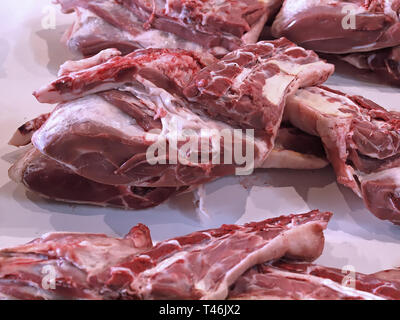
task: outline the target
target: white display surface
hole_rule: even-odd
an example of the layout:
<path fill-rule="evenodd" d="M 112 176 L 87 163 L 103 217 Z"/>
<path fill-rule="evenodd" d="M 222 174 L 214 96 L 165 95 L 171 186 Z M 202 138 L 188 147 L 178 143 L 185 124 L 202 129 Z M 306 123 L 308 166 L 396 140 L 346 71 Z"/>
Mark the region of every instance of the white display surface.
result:
<path fill-rule="evenodd" d="M 23 151 L 7 145 L 8 141 L 17 127 L 26 121 L 51 110 L 51 106 L 39 104 L 31 94 L 37 88 L 55 79 L 60 64 L 73 57 L 60 42 L 60 38 L 74 17 L 61 14 L 58 8 L 50 5 L 51 0 L 25 0 L 21 1 L 1 1 L 0 6 L 0 155 L 0 248 L 22 244 L 44 233 L 54 231 L 67 231 L 97 233 L 122 236 L 133 226 L 140 222 L 149 226 L 154 240 L 158 241 L 206 228 L 217 227 L 223 224 L 239 224 L 289 213 L 301 213 L 314 209 L 333 211 L 334 216 L 326 233 L 326 244 L 324 252 L 318 262 L 327 266 L 342 268 L 348 265 L 354 266 L 356 271 L 368 273 L 400 266 L 400 227 L 379 220 L 366 210 L 363 203 L 351 190 L 338 185 L 331 168 L 312 171 L 262 170 L 252 177 L 228 177 L 209 184 L 205 186 L 206 195 L 204 205 L 210 218 L 199 215 L 195 208 L 193 194 L 179 196 L 154 209 L 139 211 L 131 211 L 58 203 L 44 200 L 9 180 L 7 172 L 11 164 Z M 334 88 L 353 94 L 361 94 L 392 110 L 400 109 L 400 90 L 365 80 L 353 72 L 349 74 L 334 75 L 327 83 Z M 54 13 L 55 29 L 47 29 L 53 20 Z"/>

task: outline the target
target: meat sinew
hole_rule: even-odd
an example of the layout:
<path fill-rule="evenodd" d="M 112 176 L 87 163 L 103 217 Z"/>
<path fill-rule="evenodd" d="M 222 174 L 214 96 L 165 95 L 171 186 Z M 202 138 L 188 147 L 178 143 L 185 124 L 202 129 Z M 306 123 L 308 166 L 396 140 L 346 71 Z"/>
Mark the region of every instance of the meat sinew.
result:
<path fill-rule="evenodd" d="M 148 229 L 141 224 L 136 227 L 122 240 L 99 235 L 55 233 L 46 235 L 26 245 L 0 251 L 0 292 L 9 298 L 37 299 L 79 298 L 90 299 L 224 299 L 228 296 L 229 287 L 248 269 L 256 265 L 284 257 L 308 260 L 316 259 L 321 254 L 324 244 L 323 232 L 332 214 L 314 211 L 301 215 L 284 216 L 242 226 L 225 225 L 217 229 L 202 231 L 160 242 L 152 248 Z M 49 280 L 47 285 L 54 285 L 50 289 L 43 286 L 43 280 Z M 42 270 L 48 271 L 50 277 L 43 279 Z"/>

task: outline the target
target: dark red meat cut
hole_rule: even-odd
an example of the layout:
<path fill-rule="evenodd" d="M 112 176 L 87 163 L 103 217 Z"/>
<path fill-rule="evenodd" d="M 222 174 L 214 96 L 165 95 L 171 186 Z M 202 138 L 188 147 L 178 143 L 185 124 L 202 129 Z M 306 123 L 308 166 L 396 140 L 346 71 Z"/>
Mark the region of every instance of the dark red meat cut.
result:
<path fill-rule="evenodd" d="M 340 54 L 358 52 L 366 52 L 400 45 L 400 0 L 351 0 L 347 1 L 339 0 L 286 0 L 280 12 L 273 23 L 272 34 L 276 37 L 286 37 L 299 45 L 319 52 Z"/>
<path fill-rule="evenodd" d="M 138 210 L 145 209 L 157 206 L 171 197 L 178 194 L 189 191 L 191 187 L 150 188 L 119 185 L 108 185 L 95 182 L 75 174 L 73 171 L 54 160 L 50 159 L 33 148 L 32 148 L 9 169 L 9 175 L 15 182 L 23 184 L 27 189 L 36 193 L 43 197 L 54 200 L 73 203 L 86 204 L 101 206 L 109 206 L 132 210 Z"/>

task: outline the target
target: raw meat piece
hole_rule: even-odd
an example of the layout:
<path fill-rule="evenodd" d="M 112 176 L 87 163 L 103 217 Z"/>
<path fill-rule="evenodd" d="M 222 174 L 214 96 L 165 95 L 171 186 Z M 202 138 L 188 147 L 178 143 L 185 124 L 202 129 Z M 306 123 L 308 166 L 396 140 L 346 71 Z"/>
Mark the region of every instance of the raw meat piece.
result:
<path fill-rule="evenodd" d="M 104 62 L 104 53 L 75 64 L 69 63 L 62 68 L 62 77 L 35 93 L 39 101 L 50 103 L 73 100 L 58 106 L 49 119 L 33 137 L 33 143 L 40 152 L 67 166 L 79 175 L 102 184 L 131 185 L 146 187 L 171 187 L 201 184 L 222 176 L 235 174 L 239 166 L 246 172 L 252 172 L 251 168 L 261 168 L 271 150 L 278 129 L 284 104 L 279 100 L 276 110 L 272 110 L 273 127 L 264 134 L 255 137 L 254 142 L 240 130 L 241 135 L 232 142 L 221 138 L 221 132 L 226 131 L 230 137 L 234 136 L 234 127 L 201 114 L 201 109 L 185 99 L 181 93 L 191 79 L 204 64 L 191 53 L 181 50 L 149 49 L 136 51 L 126 57 L 114 56 Z M 261 43 L 240 50 L 245 58 L 245 50 L 252 50 L 261 56 L 263 50 L 272 51 L 277 46 L 284 45 L 286 52 L 281 59 L 268 59 L 266 68 L 275 72 L 279 63 L 282 69 L 297 67 L 297 76 L 285 75 L 283 84 L 279 82 L 279 75 L 268 79 L 272 89 L 284 87 L 274 98 L 284 101 L 288 93 L 289 82 L 308 84 L 320 83 L 329 76 L 333 68 L 318 59 L 316 55 L 305 51 L 283 40 L 271 43 Z M 213 159 L 214 153 L 221 149 L 219 163 L 199 161 L 200 152 L 180 153 L 187 165 L 172 159 L 191 139 L 186 137 L 175 147 L 171 141 L 175 134 L 191 129 L 190 137 L 209 144 L 208 159 Z M 166 156 L 167 164 L 151 165 L 146 159 L 146 152 L 160 138 L 167 139 L 171 151 Z M 234 145 L 245 148 L 254 146 L 254 162 L 245 167 L 232 157 Z M 261 61 L 254 70 L 249 69 L 246 73 L 248 83 L 256 80 L 263 85 L 265 74 L 259 71 L 265 65 Z M 264 109 L 264 92 L 254 83 L 255 90 L 249 93 L 254 100 L 258 101 L 257 108 Z M 101 91 L 100 96 L 88 94 Z M 272 102 L 267 105 L 272 109 Z"/>
<path fill-rule="evenodd" d="M 191 79 L 204 65 L 194 54 L 182 50 L 150 49 L 136 51 L 126 57 L 120 57 L 116 51 L 101 52 L 94 57 L 78 62 L 67 62 L 61 69 L 59 79 L 35 93 L 39 101 L 51 103 L 72 100 L 58 106 L 45 124 L 37 131 L 32 140 L 36 148 L 42 153 L 73 170 L 76 174 L 102 184 L 113 185 L 131 185 L 145 187 L 180 187 L 203 184 L 219 177 L 236 173 L 239 167 L 246 174 L 251 173 L 253 168 L 262 168 L 273 146 L 283 107 L 282 102 L 272 114 L 276 119 L 273 129 L 253 139 L 240 131 L 239 138 L 231 125 L 211 119 L 192 102 L 187 101 L 181 93 Z M 298 69 L 297 76 L 286 76 L 286 80 L 297 83 L 301 80 L 304 85 L 323 81 L 332 71 L 332 67 L 319 60 L 317 56 L 283 40 L 272 43 L 259 43 L 248 49 L 255 51 L 274 48 L 274 44 L 289 47 L 281 58 L 267 60 L 269 70 L 276 70 L 278 63 L 282 69 L 294 67 Z M 147 150 L 161 139 L 168 143 L 168 149 L 162 163 L 149 163 Z M 216 153 L 219 161 L 200 161 L 199 147 L 189 152 L 182 150 L 194 137 L 210 147 L 203 154 L 208 159 L 214 160 Z M 251 154 L 247 153 L 251 163 L 244 163 L 232 158 L 234 146 L 242 145 L 242 149 L 254 146 L 254 162 Z M 175 134 L 191 130 L 190 136 L 174 145 Z M 256 90 L 251 93 L 253 100 L 260 100 L 258 107 L 262 109 L 263 93 Z M 282 85 L 277 76 L 268 82 L 274 90 Z M 236 141 L 229 142 L 225 137 L 221 137 L 221 132 L 227 132 L 231 138 L 236 134 Z M 320 162 L 310 165 L 309 158 L 301 167 L 326 165 Z M 277 99 L 285 100 L 288 91 L 284 88 Z M 261 83 L 265 82 L 262 72 L 253 76 Z M 245 75 L 251 78 L 254 71 L 249 69 Z M 175 159 L 178 152 L 183 161 Z M 263 68 L 263 62 L 257 64 L 258 68 Z M 89 94 L 99 92 L 98 96 Z M 306 65 L 310 69 L 304 72 Z"/>
<path fill-rule="evenodd" d="M 347 1 L 339 0 L 286 0 L 280 12 L 273 23 L 272 32 L 273 36 L 277 38 L 283 36 L 303 47 L 321 52 L 340 54 L 356 52 L 366 52 L 400 45 L 400 0 L 351 0 Z M 355 26 L 350 24 L 355 21 Z"/>
<path fill-rule="evenodd" d="M 50 234 L 25 246 L 0 251 L 0 292 L 4 295 L 19 298 L 58 298 L 113 299 L 223 299 L 227 297 L 229 288 L 241 274 L 254 265 L 283 257 L 310 260 L 317 258 L 322 252 L 324 244 L 323 232 L 332 214 L 313 211 L 306 214 L 275 218 L 242 226 L 225 225 L 220 228 L 193 233 L 189 235 L 160 242 L 150 250 L 149 235 L 147 228 L 141 225 L 133 229 L 127 237 L 123 240 L 94 235 L 78 234 Z M 47 265 L 53 266 L 57 270 L 56 289 L 46 290 L 41 287 L 42 278 L 40 272 Z"/>
<path fill-rule="evenodd" d="M 10 145 L 16 146 L 18 147 L 27 145 L 31 143 L 31 139 L 33 135 L 43 124 L 50 116 L 50 113 L 47 113 L 27 122 L 18 128 L 12 137 L 9 142 Z"/>
<path fill-rule="evenodd" d="M 148 35 L 140 30 L 158 30 L 173 34 L 184 41 L 196 42 L 213 54 L 221 56 L 232 50 L 236 49 L 243 44 L 256 42 L 268 17 L 280 6 L 282 0 L 263 1 L 253 0 L 240 0 L 217 1 L 213 0 L 203 1 L 198 0 L 172 1 L 155 1 L 151 2 L 140 0 L 125 0 L 117 2 L 110 0 L 58 0 L 55 2 L 61 4 L 64 12 L 71 12 L 77 8 L 81 11 L 81 8 L 89 10 L 115 27 L 130 33 L 135 37 L 142 32 L 141 38 L 147 39 Z"/>
<path fill-rule="evenodd" d="M 72 170 L 32 148 L 20 159 L 15 163 L 9 171 L 10 176 L 16 183 L 21 183 L 28 189 L 46 198 L 61 201 L 90 204 L 94 205 L 119 207 L 127 209 L 143 209 L 158 205 L 172 196 L 184 192 L 188 192 L 197 186 L 174 188 L 160 187 L 156 188 L 132 187 L 121 185 L 107 185 L 95 182 L 75 174 Z M 318 169 L 328 166 L 320 139 L 292 127 L 284 126 L 278 132 L 275 148 L 260 168 Z M 39 129 L 40 127 L 33 128 L 29 132 L 29 136 L 23 136 L 24 145 L 29 144 L 34 129 Z M 46 114 L 28 122 L 38 124 L 41 120 L 45 121 L 50 115 Z M 147 129 L 151 129 L 153 118 L 146 122 L 142 117 L 142 125 L 146 123 Z M 14 136 L 21 134 L 19 128 Z M 14 144 L 18 147 L 22 144 Z"/>
<path fill-rule="evenodd" d="M 109 23 L 89 10 L 77 7 L 75 8 L 76 16 L 75 22 L 64 36 L 63 40 L 67 45 L 71 51 L 80 53 L 87 56 L 96 54 L 104 49 L 111 48 L 116 48 L 124 54 L 127 54 L 137 49 L 156 48 L 166 48 L 183 49 L 193 51 L 202 56 L 204 61 L 211 63 L 216 59 L 209 51 L 198 44 L 181 39 L 174 34 L 154 29 L 145 30 L 142 23 L 131 13 L 127 10 L 123 9 L 123 13 L 128 15 L 127 19 L 130 21 L 128 30 L 121 29 Z M 121 6 L 116 3 L 113 3 L 114 6 Z"/>
<path fill-rule="evenodd" d="M 148 264 L 138 259 L 120 266 L 113 275 L 118 280 L 118 284 L 122 283 L 121 279 L 125 279 L 126 292 L 138 298 L 147 299 L 167 299 L 172 297 L 180 299 L 223 299 L 227 297 L 229 288 L 244 271 L 260 261 L 268 261 L 273 259 L 277 256 L 310 260 L 316 259 L 322 252 L 324 244 L 323 232 L 332 214 L 313 211 L 307 214 L 276 218 L 257 223 L 246 224 L 242 227 L 232 226 L 224 226 L 220 229 L 204 231 L 158 244 L 151 250 L 140 255 Z M 135 272 L 138 263 L 145 266 L 139 273 Z"/>
<path fill-rule="evenodd" d="M 277 262 L 255 266 L 239 278 L 231 289 L 229 299 L 269 299 L 294 300 L 400 300 L 400 279 L 396 272 L 396 280 L 387 278 L 393 278 L 393 274 L 389 271 L 371 275 L 367 275 L 359 273 L 352 274 L 345 273 L 340 270 L 306 263 L 278 261 Z"/>
<path fill-rule="evenodd" d="M 252 128 L 265 131 L 266 138 L 271 147 L 281 121 L 283 110 L 287 96 L 293 93 L 300 87 L 305 87 L 323 83 L 334 71 L 333 66 L 324 62 L 313 52 L 304 50 L 283 38 L 275 41 L 265 41 L 252 45 L 245 46 L 227 55 L 218 62 L 207 67 L 198 72 L 183 92 L 189 100 L 198 103 L 192 105 L 201 109 L 212 117 L 219 119 L 234 125 L 246 128 Z"/>
<path fill-rule="evenodd" d="M 320 138 L 306 133 L 285 123 L 279 128 L 277 136 L 275 140 L 275 146 L 266 160 L 261 166 L 261 168 L 280 169 L 320 169 L 326 167 L 329 163 L 326 159 L 325 152 Z M 18 147 L 24 146 L 30 144 L 33 133 L 38 130 L 49 117 L 51 113 L 47 113 L 27 122 L 16 130 L 12 138 L 10 139 L 9 144 Z M 159 123 L 150 118 L 142 116 L 141 126 L 147 130 L 155 127 L 160 128 Z M 133 114 L 133 117 L 139 118 L 139 110 L 134 110 L 131 108 L 125 108 L 121 103 L 120 108 L 129 114 Z"/>
<path fill-rule="evenodd" d="M 55 161 L 45 156 L 32 147 L 28 152 L 11 167 L 9 171 L 10 176 L 16 183 L 21 183 L 28 189 L 46 198 L 66 202 L 116 207 L 132 210 L 140 210 L 157 206 L 171 197 L 177 194 L 190 191 L 190 187 L 172 188 L 147 188 L 101 184 L 84 178 L 76 174 L 71 170 Z"/>
<path fill-rule="evenodd" d="M 94 57 L 88 58 L 75 63 L 76 68 L 70 71 L 68 66 L 72 63 L 67 61 L 67 66 L 61 66 L 60 78 L 48 85 L 33 93 L 40 103 L 56 103 L 69 101 L 89 94 L 128 86 L 137 86 L 141 87 L 146 86 L 147 82 L 160 88 L 170 92 L 181 91 L 191 79 L 204 65 L 200 57 L 198 57 L 192 52 L 182 50 L 156 49 L 147 49 L 145 50 L 138 50 L 126 56 L 121 57 L 119 52 L 115 52 L 106 61 L 104 52 L 101 52 Z"/>
<path fill-rule="evenodd" d="M 389 176 L 389 172 L 396 173 L 399 167 L 400 151 L 400 115 L 395 112 L 389 112 L 371 101 L 359 96 L 352 96 L 324 87 L 312 87 L 300 90 L 289 99 L 285 111 L 285 119 L 295 126 L 308 133 L 321 137 L 328 159 L 334 167 L 339 183 L 351 188 L 357 194 L 363 197 L 370 210 L 381 219 L 389 220 L 396 224 L 400 223 L 397 195 L 398 183 L 397 175 Z M 377 193 L 378 188 L 381 192 Z"/>
<path fill-rule="evenodd" d="M 379 74 L 383 79 L 392 84 L 400 86 L 400 46 L 389 48 L 371 52 L 365 53 L 356 53 L 343 56 L 337 56 L 342 60 L 354 66 L 359 69 L 366 70 L 370 70 L 374 72 Z"/>
<path fill-rule="evenodd" d="M 103 284 L 108 280 L 110 267 L 126 261 L 130 261 L 135 254 L 148 250 L 152 247 L 152 242 L 149 229 L 145 225 L 140 224 L 135 227 L 122 239 L 109 237 L 105 235 L 96 234 L 62 233 L 49 233 L 25 245 L 10 249 L 4 249 L 0 251 L 0 293 L 9 298 L 24 299 L 109 299 L 116 298 L 111 291 L 103 291 Z M 51 276 L 55 275 L 55 283 L 49 283 L 45 280 L 46 275 L 50 276 L 49 281 L 52 281 Z M 53 284 L 57 285 L 54 289 L 45 287 Z"/>
<path fill-rule="evenodd" d="M 393 269 L 381 271 L 373 274 L 376 278 L 383 280 L 392 281 L 396 281 L 396 282 L 400 281 L 400 268 L 395 268 L 397 269 Z"/>

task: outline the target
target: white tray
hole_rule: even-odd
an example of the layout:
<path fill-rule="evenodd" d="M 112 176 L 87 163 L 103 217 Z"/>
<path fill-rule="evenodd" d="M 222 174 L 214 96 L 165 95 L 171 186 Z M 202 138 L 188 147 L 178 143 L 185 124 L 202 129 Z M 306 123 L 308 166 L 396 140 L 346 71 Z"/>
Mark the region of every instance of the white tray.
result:
<path fill-rule="evenodd" d="M 36 102 L 31 92 L 54 79 L 61 63 L 73 57 L 59 41 L 62 35 L 72 20 L 72 16 L 62 15 L 56 7 L 51 8 L 49 0 L 25 0 L 21 1 L 1 1 L 0 6 L 0 153 L 0 247 L 8 247 L 23 243 L 49 231 L 67 231 L 105 233 L 111 235 L 124 235 L 131 227 L 140 222 L 149 226 L 156 241 L 223 224 L 240 223 L 260 220 L 282 214 L 299 213 L 314 209 L 329 210 L 335 214 L 326 233 L 326 244 L 324 252 L 318 262 L 328 266 L 343 268 L 348 265 L 354 266 L 357 271 L 367 273 L 400 266 L 400 228 L 379 220 L 366 210 L 362 201 L 349 190 L 337 184 L 331 168 L 313 171 L 268 170 L 258 172 L 256 176 L 248 178 L 228 177 L 206 185 L 205 207 L 211 219 L 201 218 L 195 211 L 192 194 L 180 196 L 155 209 L 136 212 L 85 206 L 75 206 L 47 201 L 25 191 L 22 186 L 18 186 L 8 178 L 7 171 L 10 165 L 22 151 L 6 144 L 16 128 L 25 121 L 50 110 L 52 106 L 42 105 Z M 357 81 L 347 76 L 335 75 L 327 82 L 331 86 L 352 94 L 361 94 L 390 109 L 400 108 L 399 89 L 364 81 L 359 75 Z M 42 22 L 48 23 L 48 12 L 55 14 L 56 28 L 47 30 L 42 27 Z"/>

